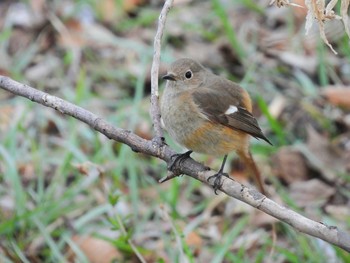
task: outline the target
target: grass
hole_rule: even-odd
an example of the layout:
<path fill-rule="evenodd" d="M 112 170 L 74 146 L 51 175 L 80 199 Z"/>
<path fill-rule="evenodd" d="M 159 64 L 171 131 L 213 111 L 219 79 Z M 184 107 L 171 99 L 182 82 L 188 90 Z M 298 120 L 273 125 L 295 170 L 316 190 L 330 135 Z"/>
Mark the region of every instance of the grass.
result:
<path fill-rule="evenodd" d="M 221 21 L 224 28 L 224 33 L 225 31 L 226 36 L 232 47 L 235 52 L 240 60 L 241 61 L 243 61 L 246 57 L 246 52 L 243 47 L 240 43 L 238 39 L 235 31 L 232 26 L 230 22 L 224 6 L 221 4 L 219 0 L 212 0 L 212 4 L 214 11 L 217 15 L 218 17 Z"/>
<path fill-rule="evenodd" d="M 207 209 L 217 200 L 211 189 L 197 181 L 185 176 L 160 185 L 156 181 L 166 173 L 166 165 L 158 160 L 132 152 L 127 146 L 114 143 L 73 118 L 67 117 L 22 98 L 17 97 L 0 100 L 0 107 L 9 106 L 15 110 L 6 130 L 0 132 L 0 200 L 13 200 L 7 204 L 10 211 L 0 210 L 0 262 L 22 261 L 65 262 L 68 248 L 72 249 L 80 262 L 88 262 L 86 255 L 72 239 L 74 235 L 91 236 L 109 241 L 127 261 L 134 257 L 137 251 L 145 257 L 150 257 L 149 262 L 180 262 L 184 257 L 190 262 L 195 262 L 202 252 L 208 253 L 211 262 L 263 262 L 269 253 L 272 241 L 266 237 L 253 249 L 247 250 L 245 244 L 236 249 L 231 248 L 237 239 L 257 229 L 249 220 L 251 213 L 241 209 L 238 201 L 233 203 L 231 210 L 227 209 L 228 200 L 220 201 L 207 216 Z M 135 130 L 141 122 L 146 122 L 143 132 L 152 134 L 145 89 L 152 50 L 150 46 L 118 36 L 105 40 L 109 45 L 103 47 L 101 53 L 106 52 L 110 47 L 125 49 L 137 58 L 136 62 L 140 69 L 137 75 L 130 74 L 129 69 L 120 66 L 113 58 L 100 56 L 93 48 L 82 48 L 82 65 L 73 79 L 66 78 L 66 73 L 74 61 L 73 51 L 62 50 L 62 66 L 48 80 L 55 78 L 62 80 L 63 85 L 48 91 L 99 114 L 118 127 Z M 279 224 L 276 254 L 289 262 L 321 262 L 325 256 L 322 248 L 314 239 L 297 233 L 288 226 Z M 273 147 L 257 144 L 253 144 L 253 149 L 267 159 L 282 146 L 292 143 L 282 124 L 269 113 L 265 96 L 256 99 L 272 133 Z M 230 22 L 226 8 L 222 2 L 213 0 L 212 4 L 216 16 L 210 15 L 207 19 L 216 19 L 223 25 L 223 31 L 231 45 L 242 60 L 246 55 Z M 34 40 L 29 47 L 11 58 L 10 75 L 18 80 L 26 80 L 24 72 L 38 56 L 38 43 Z M 147 10 L 137 19 L 123 21 L 116 30 L 122 32 L 151 25 L 159 14 L 153 10 Z M 317 96 L 317 88 L 312 78 L 301 72 L 296 72 L 293 81 L 299 85 L 304 95 L 310 97 Z M 318 47 L 319 64 L 317 76 L 321 85 L 327 85 L 330 80 L 325 56 L 327 49 Z M 294 209 L 298 209 L 285 187 L 274 177 L 273 182 L 283 201 Z M 215 41 L 220 34 L 194 24 L 188 28 L 194 34 L 198 28 L 205 40 Z M 250 83 L 262 72 L 273 74 L 252 65 L 243 82 Z M 5 50 L 12 33 L 11 28 L 0 33 L 0 50 Z M 198 249 L 185 238 L 191 231 L 195 231 L 201 238 L 202 244 Z M 240 0 L 240 4 L 259 14 L 263 11 L 252 2 Z M 334 248 L 339 260 L 347 263 L 350 257 L 340 249 Z M 346 40 L 341 40 L 340 51 L 349 56 L 350 52 Z M 162 58 L 166 61 L 173 59 L 171 52 L 166 48 Z M 195 159 L 212 164 L 212 158 L 195 155 Z M 33 84 L 34 87 L 47 88 L 45 80 Z M 166 135 L 168 144 L 181 151 L 179 147 Z M 217 240 L 210 235 L 217 235 Z"/>

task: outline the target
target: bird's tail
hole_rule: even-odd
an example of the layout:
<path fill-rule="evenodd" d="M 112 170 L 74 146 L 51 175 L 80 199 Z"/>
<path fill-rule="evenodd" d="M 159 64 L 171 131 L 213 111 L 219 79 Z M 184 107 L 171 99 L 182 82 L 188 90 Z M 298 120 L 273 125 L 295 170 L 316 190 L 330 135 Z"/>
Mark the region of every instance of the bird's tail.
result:
<path fill-rule="evenodd" d="M 247 167 L 250 174 L 252 174 L 254 178 L 255 182 L 255 183 L 262 194 L 266 195 L 265 187 L 264 187 L 261 175 L 259 170 L 256 164 L 250 151 L 249 150 L 247 151 L 239 151 L 238 154 L 240 158 Z"/>

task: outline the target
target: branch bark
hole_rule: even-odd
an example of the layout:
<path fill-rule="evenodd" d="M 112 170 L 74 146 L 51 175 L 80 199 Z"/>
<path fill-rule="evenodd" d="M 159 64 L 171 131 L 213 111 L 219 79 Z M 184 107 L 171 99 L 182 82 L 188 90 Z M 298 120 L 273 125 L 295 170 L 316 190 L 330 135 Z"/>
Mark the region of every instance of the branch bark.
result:
<path fill-rule="evenodd" d="M 139 152 L 153 156 L 163 160 L 168 163 L 171 161 L 171 156 L 177 153 L 166 145 L 160 145 L 152 140 L 147 140 L 140 137 L 128 130 L 115 127 L 102 118 L 91 112 L 64 100 L 15 81 L 5 76 L 0 76 L 0 88 L 8 91 L 12 93 L 29 99 L 33 101 L 56 110 L 63 114 L 71 116 L 89 125 L 90 127 L 103 134 L 110 139 L 126 144 L 134 151 Z M 350 252 L 350 235 L 335 226 L 328 226 L 322 223 L 311 220 L 287 208 L 276 203 L 260 193 L 253 189 L 248 188 L 231 178 L 222 177 L 222 186 L 218 189 L 230 196 L 254 207 L 290 225 L 294 228 L 299 231 L 324 240 L 345 250 Z M 208 181 L 209 177 L 217 172 L 213 170 L 207 170 L 207 167 L 195 161 L 191 158 L 186 158 L 177 169 L 179 173 L 188 175 L 204 183 L 212 186 L 214 179 Z"/>
<path fill-rule="evenodd" d="M 153 140 L 147 140 L 140 137 L 128 130 L 115 127 L 100 117 L 91 112 L 64 100 L 15 81 L 5 76 L 0 76 L 0 88 L 38 103 L 56 110 L 63 114 L 71 116 L 85 123 L 97 131 L 103 134 L 110 139 L 126 144 L 135 152 L 141 152 L 161 159 L 168 163 L 176 152 L 166 145 Z M 350 235 L 344 231 L 334 226 L 328 226 L 322 223 L 311 220 L 283 206 L 276 203 L 255 190 L 250 189 L 231 178 L 222 178 L 222 184 L 219 189 L 226 194 L 258 209 L 288 224 L 299 231 L 324 240 L 345 250 L 350 252 Z M 181 162 L 180 166 L 176 167 L 177 173 L 185 174 L 204 183 L 212 186 L 214 178 L 208 181 L 209 177 L 217 172 L 213 170 L 209 170 L 203 165 L 195 161 L 190 157 Z M 154 126 L 160 129 L 158 99 L 158 85 L 156 84 L 152 91 L 152 98 L 157 102 L 152 107 L 152 119 L 155 121 Z M 160 49 L 160 40 L 165 22 L 165 17 L 167 13 L 164 8 L 170 8 L 169 4 L 172 0 L 168 0 L 165 5 L 162 12 L 163 16 L 159 21 L 161 29 L 159 29 L 156 37 L 159 44 L 154 46 Z M 159 66 L 159 60 L 154 62 L 154 67 Z M 176 176 L 172 174 L 165 178 L 170 179 Z M 156 136 L 161 136 L 160 132 L 156 130 Z M 152 70 L 152 74 L 156 74 L 158 70 Z M 156 75 L 152 78 L 158 78 L 158 75 Z"/>
<path fill-rule="evenodd" d="M 158 22 L 158 27 L 156 35 L 154 41 L 154 53 L 152 66 L 151 71 L 151 113 L 152 121 L 154 126 L 155 136 L 156 141 L 158 144 L 162 144 L 163 133 L 160 120 L 161 118 L 159 103 L 158 81 L 159 69 L 160 58 L 161 52 L 161 41 L 163 33 L 165 26 L 167 15 L 173 3 L 173 0 L 167 0 L 164 5 L 159 17 Z"/>

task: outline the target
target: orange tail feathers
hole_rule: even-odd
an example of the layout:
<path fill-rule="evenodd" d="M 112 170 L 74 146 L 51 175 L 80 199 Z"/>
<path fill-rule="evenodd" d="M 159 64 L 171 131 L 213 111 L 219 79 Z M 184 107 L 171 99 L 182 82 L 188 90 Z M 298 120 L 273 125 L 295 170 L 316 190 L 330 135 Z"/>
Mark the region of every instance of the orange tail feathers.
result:
<path fill-rule="evenodd" d="M 239 151 L 238 154 L 240 158 L 247 167 L 250 174 L 252 174 L 254 177 L 255 182 L 258 188 L 262 194 L 266 195 L 265 187 L 264 187 L 261 175 L 259 170 L 256 164 L 250 151 L 245 152 L 241 151 Z"/>

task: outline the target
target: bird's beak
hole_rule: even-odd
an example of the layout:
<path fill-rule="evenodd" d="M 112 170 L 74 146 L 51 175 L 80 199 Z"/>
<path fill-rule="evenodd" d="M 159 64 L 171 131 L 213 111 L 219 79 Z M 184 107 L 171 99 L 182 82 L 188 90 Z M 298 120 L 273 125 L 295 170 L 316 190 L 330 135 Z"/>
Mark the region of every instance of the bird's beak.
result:
<path fill-rule="evenodd" d="M 161 78 L 163 79 L 172 81 L 176 81 L 175 75 L 171 73 L 169 73 L 165 75 Z"/>

